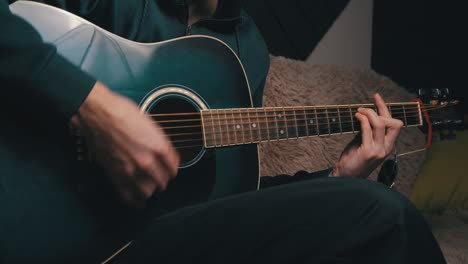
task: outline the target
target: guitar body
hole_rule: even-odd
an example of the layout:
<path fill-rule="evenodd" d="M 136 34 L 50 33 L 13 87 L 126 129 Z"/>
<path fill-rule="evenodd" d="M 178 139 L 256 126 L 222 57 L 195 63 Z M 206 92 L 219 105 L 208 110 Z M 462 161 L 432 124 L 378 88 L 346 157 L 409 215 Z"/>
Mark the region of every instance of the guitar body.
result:
<path fill-rule="evenodd" d="M 247 108 L 252 106 L 248 83 L 242 66 L 236 55 L 227 45 L 216 39 L 204 36 L 189 36 L 158 43 L 144 44 L 129 41 L 105 31 L 74 15 L 46 5 L 20 1 L 10 6 L 12 12 L 24 18 L 36 28 L 45 41 L 55 44 L 60 54 L 115 91 L 130 98 L 140 105 L 143 113 L 150 114 L 181 112 L 197 112 L 201 110 L 225 108 Z M 29 136 L 26 127 L 17 126 L 14 120 L 8 120 L 6 127 L 10 128 L 0 133 L 2 142 L 0 154 L 6 157 L 21 157 L 32 162 L 17 165 L 21 171 L 31 170 L 31 178 L 22 178 L 20 183 L 15 182 L 15 168 L 8 159 L 3 159 L 2 170 L 4 190 L 16 185 L 16 197 L 22 201 L 18 206 L 25 204 L 63 209 L 54 211 L 53 215 L 61 219 L 44 220 L 42 224 L 24 222 L 23 225 L 49 231 L 37 231 L 56 235 L 60 241 L 60 232 L 70 232 L 65 237 L 73 242 L 60 242 L 55 250 L 65 250 L 67 244 L 79 245 L 92 244 L 93 234 L 98 233 L 104 220 L 98 218 L 107 211 L 104 207 L 114 208 L 112 200 L 105 196 L 113 191 L 106 182 L 106 177 L 98 168 L 83 161 L 77 161 L 73 148 L 66 144 L 68 139 L 64 129 L 35 134 L 36 138 Z M 242 145 L 216 149 L 205 149 L 199 144 L 188 150 L 180 149 L 183 161 L 177 177 L 170 184 L 167 191 L 152 197 L 149 210 L 155 216 L 189 205 L 247 191 L 256 190 L 258 186 L 258 153 L 256 144 Z M 39 208 L 24 208 L 25 214 L 44 216 Z M 17 134 L 25 140 L 3 142 L 5 137 Z M 95 206 L 100 200 L 99 209 L 88 209 L 87 199 Z M 21 236 L 21 231 L 2 234 L 12 237 Z M 38 182 L 34 175 L 47 175 Z M 40 125 L 36 120 L 32 124 Z M 9 247 L 2 243 L 1 247 Z"/>

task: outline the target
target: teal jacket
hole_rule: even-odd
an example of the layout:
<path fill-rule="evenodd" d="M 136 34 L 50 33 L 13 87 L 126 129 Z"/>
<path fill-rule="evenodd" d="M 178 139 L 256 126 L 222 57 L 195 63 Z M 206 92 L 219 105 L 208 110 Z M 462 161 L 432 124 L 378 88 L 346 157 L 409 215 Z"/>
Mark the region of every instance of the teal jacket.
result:
<path fill-rule="evenodd" d="M 191 34 L 199 34 L 210 35 L 222 40 L 232 48 L 240 58 L 246 70 L 255 106 L 261 106 L 264 83 L 269 67 L 268 50 L 260 34 L 253 21 L 243 10 L 239 1 L 231 0 L 220 1 L 218 8 L 212 18 L 200 21 L 190 27 L 187 26 L 187 7 L 184 0 L 97 0 L 93 1 L 79 0 L 38 0 L 41 2 L 61 8 L 76 14 L 93 23 L 109 31 L 131 40 L 142 42 L 156 42 Z M 67 120 L 75 113 L 93 86 L 95 80 L 69 63 L 56 53 L 55 47 L 49 44 L 43 43 L 40 37 L 30 25 L 10 13 L 8 7 L 12 0 L 0 0 L 0 24 L 2 28 L 0 35 L 0 81 L 10 86 L 25 87 L 33 91 L 40 103 L 51 106 L 59 115 Z M 21 91 L 14 89 L 8 89 L 6 97 L 13 99 L 18 96 Z M 65 91 L 60 87 L 72 87 Z"/>
<path fill-rule="evenodd" d="M 77 110 L 92 88 L 96 80 L 70 63 L 57 53 L 53 45 L 44 43 L 34 28 L 23 20 L 11 14 L 8 5 L 14 1 L 0 0 L 0 88 L 1 92 L 0 121 L 10 117 L 15 122 L 3 122 L 0 126 L 0 158 L 5 166 L 0 168 L 0 263 L 16 262 L 21 255 L 21 262 L 43 263 L 40 260 L 64 259 L 71 256 L 82 256 L 102 246 L 107 241 L 95 239 L 95 244 L 75 244 L 71 238 L 75 237 L 77 241 L 90 241 L 78 238 L 89 236 L 81 230 L 64 224 L 71 218 L 77 218 L 70 206 L 60 201 L 66 194 L 58 191 L 41 188 L 47 177 L 29 168 L 52 168 L 58 171 L 72 171 L 76 169 L 69 164 L 44 164 L 35 155 L 45 155 L 54 151 L 52 146 L 45 146 L 31 155 L 23 153 L 21 149 L 28 141 L 42 142 L 41 137 L 47 136 L 47 132 L 25 131 L 12 135 L 18 128 L 9 128 L 9 123 L 19 127 L 22 122 L 37 122 L 38 126 L 46 119 L 56 126 L 65 127 L 71 117 Z M 226 0 L 221 2 L 213 18 L 200 21 L 188 29 L 187 24 L 187 8 L 184 1 L 156 0 L 47 0 L 41 1 L 68 10 L 105 29 L 126 38 L 141 42 L 156 42 L 182 36 L 188 34 L 200 34 L 211 35 L 224 41 L 236 52 L 242 61 L 248 75 L 255 106 L 261 106 L 263 87 L 269 64 L 268 51 L 253 21 L 243 10 L 238 1 Z M 34 198 L 34 192 L 40 192 L 45 200 Z M 25 188 L 22 183 L 33 180 L 34 184 L 28 184 L 32 189 Z M 47 231 L 45 226 L 55 226 L 54 232 Z M 22 100 L 26 95 L 28 100 L 28 105 Z M 102 212 L 89 212 L 90 215 Z M 60 142 L 66 145 L 71 142 Z M 39 116 L 37 109 L 41 109 Z M 105 225 L 112 225 L 111 221 Z"/>

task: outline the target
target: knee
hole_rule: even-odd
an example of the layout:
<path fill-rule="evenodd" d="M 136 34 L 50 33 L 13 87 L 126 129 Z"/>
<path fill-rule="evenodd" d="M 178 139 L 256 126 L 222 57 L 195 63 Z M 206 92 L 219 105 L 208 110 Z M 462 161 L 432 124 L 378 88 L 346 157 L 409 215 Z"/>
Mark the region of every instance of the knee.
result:
<path fill-rule="evenodd" d="M 359 180 L 353 182 L 350 187 L 354 190 L 352 196 L 354 196 L 358 203 L 367 204 L 369 208 L 376 212 L 382 216 L 394 218 L 394 219 L 408 216 L 408 214 L 412 214 L 417 211 L 408 199 L 400 193 L 382 184 L 367 180 Z"/>

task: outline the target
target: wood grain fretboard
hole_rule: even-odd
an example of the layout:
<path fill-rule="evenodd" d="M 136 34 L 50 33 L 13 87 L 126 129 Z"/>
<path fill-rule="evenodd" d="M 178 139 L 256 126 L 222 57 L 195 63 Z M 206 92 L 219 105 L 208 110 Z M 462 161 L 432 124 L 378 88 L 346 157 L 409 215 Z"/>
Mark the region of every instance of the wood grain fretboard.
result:
<path fill-rule="evenodd" d="M 358 108 L 363 107 L 377 110 L 375 104 L 353 104 L 348 105 L 303 106 L 285 107 L 247 108 L 205 110 L 201 112 L 205 148 L 220 147 L 269 141 L 293 139 L 316 136 L 325 136 L 348 133 L 355 133 L 360 131 L 360 123 L 355 117 Z M 387 105 L 392 117 L 403 121 L 405 127 L 422 125 L 422 117 L 419 103 L 414 102 L 406 103 L 388 103 Z"/>

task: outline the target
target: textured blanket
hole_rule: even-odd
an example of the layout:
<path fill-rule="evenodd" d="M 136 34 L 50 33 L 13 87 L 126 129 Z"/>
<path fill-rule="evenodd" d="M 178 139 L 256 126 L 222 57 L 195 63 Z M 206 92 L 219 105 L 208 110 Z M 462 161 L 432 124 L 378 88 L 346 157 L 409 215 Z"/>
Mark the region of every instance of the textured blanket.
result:
<path fill-rule="evenodd" d="M 415 97 L 393 81 L 371 70 L 361 70 L 332 66 L 311 65 L 304 62 L 292 60 L 280 57 L 271 57 L 271 65 L 264 93 L 264 106 L 291 106 L 335 104 L 373 103 L 372 95 L 376 92 L 380 93 L 387 102 L 404 102 L 409 101 Z M 297 170 L 315 171 L 331 167 L 335 164 L 344 148 L 354 136 L 353 134 L 345 134 L 326 137 L 314 137 L 295 140 L 273 142 L 260 144 L 260 175 L 294 174 Z M 396 188 L 408 197 L 417 176 L 425 157 L 424 151 L 399 158 L 399 175 L 396 182 Z M 402 153 L 423 148 L 425 143 L 424 134 L 416 127 L 403 129 L 397 145 L 397 152 Z M 375 180 L 380 167 L 369 177 Z"/>
<path fill-rule="evenodd" d="M 312 65 L 302 62 L 279 57 L 271 57 L 271 68 L 267 79 L 264 96 L 264 106 L 290 106 L 336 104 L 371 103 L 373 92 L 379 92 L 387 102 L 404 102 L 415 98 L 415 94 L 410 94 L 403 88 L 388 78 L 370 70 L 360 70 L 334 66 Z M 352 134 L 325 137 L 314 137 L 302 139 L 264 143 L 260 144 L 260 175 L 294 174 L 297 170 L 315 171 L 330 167 L 337 161 L 342 151 L 349 141 L 353 138 Z M 449 264 L 468 263 L 468 213 L 464 211 L 452 211 L 437 215 L 428 215 L 427 218 Z M 399 158 L 399 175 L 396 182 L 396 189 L 405 195 L 409 197 L 417 175 L 423 163 L 425 156 L 425 152 L 420 152 Z M 397 152 L 402 153 L 423 148 L 425 144 L 424 134 L 416 127 L 403 129 L 397 145 Z M 375 181 L 380 167 L 369 177 Z"/>

